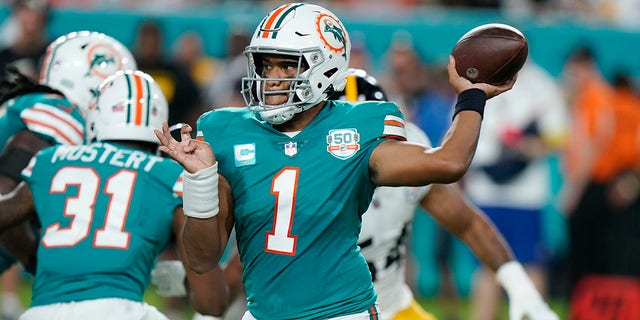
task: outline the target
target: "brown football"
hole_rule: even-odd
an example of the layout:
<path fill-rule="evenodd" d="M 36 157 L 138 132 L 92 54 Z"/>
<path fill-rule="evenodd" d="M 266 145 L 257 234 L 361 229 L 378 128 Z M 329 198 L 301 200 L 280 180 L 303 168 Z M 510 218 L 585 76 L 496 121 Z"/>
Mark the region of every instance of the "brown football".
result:
<path fill-rule="evenodd" d="M 506 83 L 521 69 L 528 56 L 528 44 L 526 38 L 517 28 L 504 24 L 492 23 L 476 27 L 463 35 L 453 48 L 452 54 L 455 58 L 457 73 L 475 83 L 479 82 L 500 85 Z"/>

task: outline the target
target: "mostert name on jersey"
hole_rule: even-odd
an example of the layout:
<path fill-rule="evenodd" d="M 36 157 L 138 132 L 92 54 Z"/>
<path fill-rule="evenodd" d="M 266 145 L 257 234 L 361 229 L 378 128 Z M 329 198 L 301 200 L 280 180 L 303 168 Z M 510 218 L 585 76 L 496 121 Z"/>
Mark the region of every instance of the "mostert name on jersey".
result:
<path fill-rule="evenodd" d="M 162 158 L 139 151 L 127 149 L 119 149 L 112 145 L 100 143 L 80 146 L 61 146 L 57 147 L 55 152 L 51 159 L 51 163 L 55 163 L 58 161 L 79 161 L 89 163 L 93 163 L 108 164 L 113 166 L 134 169 L 142 169 L 147 172 L 151 170 L 154 164 L 162 160 Z"/>

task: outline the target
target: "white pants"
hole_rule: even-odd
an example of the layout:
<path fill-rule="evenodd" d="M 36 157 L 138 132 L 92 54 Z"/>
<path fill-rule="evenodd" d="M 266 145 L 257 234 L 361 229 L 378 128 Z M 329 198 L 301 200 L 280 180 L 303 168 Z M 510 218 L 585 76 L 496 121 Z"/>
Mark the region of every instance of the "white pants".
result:
<path fill-rule="evenodd" d="M 84 320 L 88 319 L 97 320 L 170 320 L 154 307 L 143 302 L 137 302 L 129 300 L 116 298 L 109 298 L 63 303 L 59 303 L 41 306 L 31 307 L 25 313 L 21 315 L 20 320 Z"/>
<path fill-rule="evenodd" d="M 369 320 L 371 319 L 371 315 L 368 310 L 367 311 L 356 314 L 349 315 L 347 316 L 343 316 L 325 319 L 326 320 Z M 242 319 L 243 320 L 258 320 L 252 316 L 248 310 L 244 315 Z M 378 311 L 376 319 L 380 320 L 380 314 Z"/>

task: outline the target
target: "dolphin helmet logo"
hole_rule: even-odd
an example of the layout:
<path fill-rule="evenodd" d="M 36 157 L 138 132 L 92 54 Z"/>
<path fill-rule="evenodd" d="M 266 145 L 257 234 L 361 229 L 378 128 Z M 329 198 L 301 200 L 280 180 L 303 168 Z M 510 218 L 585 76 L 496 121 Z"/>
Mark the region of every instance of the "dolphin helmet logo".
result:
<path fill-rule="evenodd" d="M 122 58 L 119 53 L 110 46 L 102 43 L 99 43 L 92 47 L 87 51 L 87 60 L 89 67 L 85 75 L 85 77 L 93 75 L 103 79 L 116 72 L 122 69 Z"/>
<path fill-rule="evenodd" d="M 85 75 L 86 76 L 90 75 L 91 71 L 96 67 L 104 66 L 106 64 L 116 63 L 114 57 L 106 57 L 108 56 L 101 54 L 99 54 L 94 56 L 89 65 L 89 69 Z"/>
<path fill-rule="evenodd" d="M 346 37 L 344 28 L 336 18 L 326 13 L 320 13 L 317 18 L 316 23 L 316 30 L 324 44 L 332 51 L 341 54 L 346 60 Z"/>

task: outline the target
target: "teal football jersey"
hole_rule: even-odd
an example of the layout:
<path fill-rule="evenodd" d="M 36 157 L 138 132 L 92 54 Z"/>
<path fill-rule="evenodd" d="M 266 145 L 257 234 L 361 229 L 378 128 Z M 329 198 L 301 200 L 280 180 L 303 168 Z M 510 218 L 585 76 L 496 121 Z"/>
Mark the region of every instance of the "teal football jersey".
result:
<path fill-rule="evenodd" d="M 182 167 L 175 161 L 121 145 L 108 143 L 96 143 L 81 146 L 54 146 L 42 150 L 23 171 L 23 176 L 29 185 L 33 195 L 37 213 L 42 226 L 37 254 L 38 262 L 33 287 L 32 306 L 104 298 L 121 298 L 141 302 L 156 257 L 166 247 L 172 230 L 173 210 L 182 203 Z"/>
<path fill-rule="evenodd" d="M 26 129 L 31 131 L 53 144 L 82 144 L 84 140 L 85 127 L 83 118 L 75 107 L 62 96 L 54 94 L 36 93 L 29 93 L 7 101 L 0 106 L 0 150 L 4 149 L 8 141 L 17 133 Z M 10 268 L 17 260 L 0 248 L 0 272 Z"/>
<path fill-rule="evenodd" d="M 31 93 L 6 101 L 0 108 L 0 145 L 2 149 L 9 140 L 12 137 L 18 132 L 26 129 L 32 131 L 53 144 L 66 144 L 75 145 L 84 143 L 85 123 L 83 118 L 78 110 L 67 100 L 62 96 L 56 94 L 38 93 Z"/>
<path fill-rule="evenodd" d="M 375 303 L 376 297 L 368 267 L 357 245 L 361 224 L 361 215 L 367 209 L 375 187 L 369 177 L 369 157 L 376 146 L 388 137 L 405 139 L 403 116 L 394 103 L 370 102 L 355 104 L 330 100 L 310 124 L 293 138 L 276 130 L 244 108 L 219 109 L 205 114 L 198 120 L 198 137 L 212 144 L 219 166 L 219 172 L 230 181 L 234 199 L 237 242 L 243 265 L 243 277 L 248 297 L 248 309 L 258 319 L 320 319 L 365 311 Z"/>

